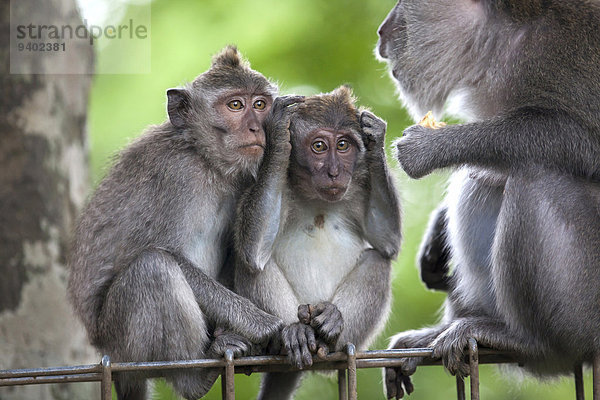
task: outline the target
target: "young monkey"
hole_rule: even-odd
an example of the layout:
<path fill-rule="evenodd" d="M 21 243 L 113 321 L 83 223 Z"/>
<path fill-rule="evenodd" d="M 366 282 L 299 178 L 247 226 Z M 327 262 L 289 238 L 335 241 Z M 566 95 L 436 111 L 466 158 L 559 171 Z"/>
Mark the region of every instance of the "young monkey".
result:
<path fill-rule="evenodd" d="M 312 363 L 312 353 L 326 354 L 330 350 L 341 350 L 349 341 L 359 348 L 365 348 L 382 327 L 389 311 L 391 260 L 397 256 L 401 239 L 399 201 L 386 166 L 384 143 L 386 123 L 367 111 L 358 110 L 349 88 L 343 86 L 330 93 L 309 97 L 293 108 L 286 107 L 276 99 L 270 115 L 265 122 L 267 145 L 256 183 L 243 194 L 239 203 L 235 229 L 235 245 L 238 258 L 235 274 L 235 291 L 250 299 L 265 311 L 281 318 L 287 325 L 282 332 L 282 341 L 291 363 L 300 369 Z M 286 399 L 292 396 L 301 378 L 299 371 L 290 373 L 269 373 L 263 381 L 259 399 Z"/>

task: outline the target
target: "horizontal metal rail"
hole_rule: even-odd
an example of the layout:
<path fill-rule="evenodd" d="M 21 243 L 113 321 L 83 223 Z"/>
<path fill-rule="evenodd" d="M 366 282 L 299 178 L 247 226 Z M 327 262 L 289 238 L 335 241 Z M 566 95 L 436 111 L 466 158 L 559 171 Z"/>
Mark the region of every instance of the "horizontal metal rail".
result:
<path fill-rule="evenodd" d="M 127 362 L 111 363 L 109 356 L 104 356 L 100 364 L 31 369 L 0 370 L 0 387 L 6 386 L 80 382 L 101 382 L 102 400 L 111 400 L 113 373 L 136 371 L 152 377 L 164 376 L 165 371 L 196 368 L 222 368 L 222 395 L 225 400 L 235 399 L 234 374 L 244 373 L 285 372 L 298 371 L 284 356 L 258 356 L 233 358 L 233 353 L 228 350 L 223 359 L 209 359 L 143 362 Z M 441 365 L 441 360 L 433 358 L 433 348 L 420 348 L 385 350 L 356 351 L 353 344 L 348 344 L 345 352 L 332 353 L 323 358 L 314 357 L 312 366 L 304 368 L 305 371 L 318 370 L 338 370 L 338 380 L 339 398 L 353 400 L 357 399 L 357 387 L 356 370 L 360 368 L 375 368 L 400 366 L 401 358 L 424 357 L 422 365 Z M 519 362 L 510 354 L 485 348 L 479 349 L 475 340 L 471 339 L 469 343 L 467 360 L 470 366 L 470 386 L 471 400 L 479 400 L 479 364 L 494 364 Z M 593 384 L 593 400 L 600 400 L 600 356 L 594 361 Z M 583 376 L 581 366 L 574 368 L 576 400 L 584 400 L 583 387 Z M 465 400 L 464 380 L 457 376 L 457 400 Z"/>

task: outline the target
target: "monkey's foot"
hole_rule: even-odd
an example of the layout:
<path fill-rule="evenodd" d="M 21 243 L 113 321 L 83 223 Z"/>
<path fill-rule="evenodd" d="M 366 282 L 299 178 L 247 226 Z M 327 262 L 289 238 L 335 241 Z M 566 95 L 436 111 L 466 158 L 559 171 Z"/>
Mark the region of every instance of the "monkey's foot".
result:
<path fill-rule="evenodd" d="M 434 349 L 433 358 L 441 358 L 443 364 L 448 371 L 453 375 L 457 375 L 461 377 L 465 377 L 469 375 L 470 371 L 469 364 L 465 361 L 467 352 L 468 341 L 472 334 L 468 324 L 462 323 L 455 321 L 449 328 L 442 333 L 433 341 L 431 345 Z"/>

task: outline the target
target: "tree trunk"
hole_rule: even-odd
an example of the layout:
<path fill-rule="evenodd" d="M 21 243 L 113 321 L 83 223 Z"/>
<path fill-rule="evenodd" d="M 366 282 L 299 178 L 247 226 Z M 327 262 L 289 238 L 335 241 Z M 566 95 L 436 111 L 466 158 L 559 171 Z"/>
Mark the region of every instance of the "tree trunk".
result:
<path fill-rule="evenodd" d="M 12 0 L 12 11 L 8 0 L 0 0 L 0 174 L 0 369 L 35 368 L 99 362 L 99 356 L 89 345 L 85 333 L 66 300 L 66 252 L 77 214 L 84 202 L 88 187 L 88 162 L 85 126 L 91 75 L 9 74 L 10 13 L 28 16 L 42 15 L 50 21 L 76 26 L 81 23 L 74 0 Z M 39 385 L 15 387 L 0 387 L 0 399 L 87 399 L 99 397 L 99 383 L 79 383 L 73 384 Z M 79 47 L 67 61 L 91 71 L 93 55 L 90 47 Z M 26 66 L 39 71 L 41 54 L 32 54 Z"/>

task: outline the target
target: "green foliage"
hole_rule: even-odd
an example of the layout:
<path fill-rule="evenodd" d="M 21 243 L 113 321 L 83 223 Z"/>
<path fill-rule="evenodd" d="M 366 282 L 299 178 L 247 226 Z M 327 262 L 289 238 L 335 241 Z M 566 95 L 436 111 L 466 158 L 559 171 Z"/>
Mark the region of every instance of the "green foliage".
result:
<path fill-rule="evenodd" d="M 90 110 L 91 155 L 94 181 L 98 182 L 113 155 L 148 125 L 163 122 L 165 115 L 165 90 L 191 80 L 209 67 L 211 56 L 228 44 L 236 44 L 255 69 L 279 83 L 282 93 L 312 94 L 331 90 L 343 83 L 348 83 L 353 87 L 361 105 L 368 107 L 388 122 L 388 144 L 412 123 L 396 97 L 394 86 L 386 71 L 385 65 L 375 59 L 373 52 L 377 39 L 376 29 L 393 5 L 394 1 L 292 0 L 233 1 L 225 0 L 157 0 L 152 5 L 152 73 L 144 75 L 100 75 L 95 77 Z M 415 265 L 416 252 L 430 212 L 442 198 L 447 174 L 436 174 L 418 181 L 409 181 L 402 172 L 396 171 L 398 186 L 402 193 L 404 214 L 403 224 L 404 238 L 402 252 L 394 267 L 394 293 L 393 312 L 384 332 L 374 344 L 372 348 L 387 348 L 387 338 L 399 331 L 417 328 L 436 323 L 445 296 L 440 293 L 428 292 L 420 282 Z M 484 366 L 481 373 L 482 398 L 489 400 L 512 399 L 562 399 L 575 397 L 571 380 L 545 385 L 500 374 L 496 368 Z M 419 369 L 414 379 L 416 390 L 411 400 L 455 398 L 455 380 L 437 366 Z M 318 374 L 306 378 L 298 393 L 297 399 L 333 399 L 337 397 L 336 381 Z M 358 390 L 360 399 L 383 398 L 381 386 L 381 370 L 359 370 Z M 254 399 L 258 390 L 259 376 L 237 375 L 236 380 L 237 399 Z M 175 398 L 165 384 L 159 381 L 156 386 L 162 400 Z M 216 382 L 207 399 L 220 399 L 220 383 Z M 113 62 L 99 53 L 99 62 Z M 390 163 L 397 171 L 397 164 L 390 158 Z M 130 13 L 135 12 L 135 6 L 130 6 Z"/>

